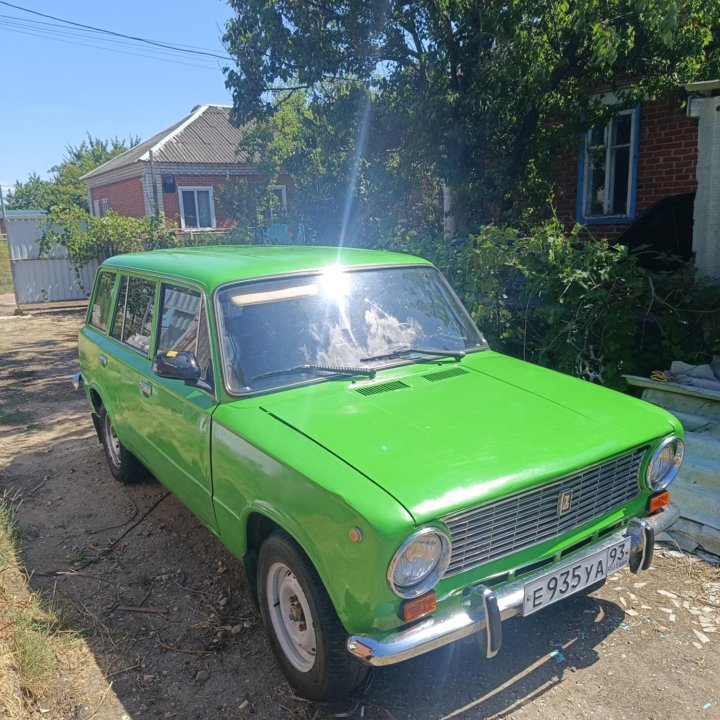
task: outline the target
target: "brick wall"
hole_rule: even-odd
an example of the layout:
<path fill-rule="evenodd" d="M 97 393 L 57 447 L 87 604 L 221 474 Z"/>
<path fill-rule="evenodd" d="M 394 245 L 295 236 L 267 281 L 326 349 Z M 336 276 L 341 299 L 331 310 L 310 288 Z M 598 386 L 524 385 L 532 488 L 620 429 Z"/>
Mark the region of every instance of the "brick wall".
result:
<path fill-rule="evenodd" d="M 640 109 L 640 128 L 637 189 L 637 216 L 660 199 L 675 194 L 694 191 L 697 186 L 695 171 L 697 160 L 697 121 L 686 117 L 678 98 L 667 98 L 661 100 L 643 103 Z M 556 210 L 560 218 L 570 227 L 575 223 L 578 173 L 579 144 L 574 147 L 564 148 L 560 151 L 555 173 L 556 181 Z M 595 236 L 615 239 L 626 227 L 626 223 L 590 226 L 591 231 Z"/>
<path fill-rule="evenodd" d="M 145 207 L 142 177 L 136 177 L 110 183 L 90 189 L 92 201 L 108 198 L 108 208 L 120 215 L 140 218 L 145 217 Z"/>
<path fill-rule="evenodd" d="M 171 224 L 181 228 L 180 216 L 179 197 L 178 191 L 183 187 L 205 187 L 212 186 L 215 203 L 215 211 L 216 225 L 218 229 L 234 227 L 235 223 L 225 213 L 218 200 L 219 189 L 227 182 L 227 175 L 186 175 L 176 174 L 172 176 L 175 180 L 176 188 L 175 193 L 163 193 L 164 212 L 167 221 Z M 290 185 L 291 181 L 288 176 L 280 175 L 278 184 Z M 259 175 L 247 175 L 242 178 L 251 182 L 259 180 Z"/>
<path fill-rule="evenodd" d="M 226 181 L 226 177 L 217 175 L 174 175 L 176 186 L 176 191 L 172 193 L 163 193 L 163 203 L 166 220 L 171 224 L 181 228 L 178 191 L 184 186 L 199 187 L 205 187 L 212 186 L 215 203 L 215 215 L 217 228 L 232 227 L 233 224 L 221 208 L 217 198 L 218 191 Z"/>

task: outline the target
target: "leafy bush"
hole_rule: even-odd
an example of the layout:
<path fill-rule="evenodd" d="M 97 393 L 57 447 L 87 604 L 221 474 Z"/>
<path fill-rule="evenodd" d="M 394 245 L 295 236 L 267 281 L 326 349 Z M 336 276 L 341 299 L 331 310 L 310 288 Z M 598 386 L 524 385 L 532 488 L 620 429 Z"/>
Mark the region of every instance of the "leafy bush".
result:
<path fill-rule="evenodd" d="M 444 272 L 494 349 L 611 387 L 623 388 L 622 373 L 648 374 L 654 368 L 667 368 L 673 358 L 693 363 L 707 362 L 713 353 L 720 353 L 720 286 L 698 281 L 691 270 L 675 275 L 652 274 L 642 268 L 627 248 L 592 238 L 579 226 L 567 234 L 556 219 L 522 234 L 514 229 L 485 226 L 463 246 L 453 247 L 432 237 L 411 235 L 396 237 L 388 247 L 429 257 Z"/>
<path fill-rule="evenodd" d="M 40 244 L 41 252 L 46 253 L 50 251 L 52 244 L 56 243 L 66 248 L 71 261 L 77 268 L 94 259 L 101 260 L 116 254 L 179 246 L 180 242 L 174 231 L 165 227 L 163 218 L 133 218 L 118 215 L 111 211 L 101 217 L 90 216 L 87 212 L 76 207 L 55 207 L 46 217 L 46 230 Z"/>
<path fill-rule="evenodd" d="M 93 259 L 102 260 L 116 254 L 166 248 L 234 244 L 245 244 L 250 241 L 237 229 L 224 232 L 194 231 L 181 232 L 176 229 L 166 227 L 164 217 L 137 218 L 121 216 L 111 211 L 101 217 L 90 216 L 87 212 L 75 207 L 53 208 L 46 218 L 45 232 L 40 244 L 40 252 L 49 253 L 54 242 L 66 248 L 71 262 L 78 268 Z"/>

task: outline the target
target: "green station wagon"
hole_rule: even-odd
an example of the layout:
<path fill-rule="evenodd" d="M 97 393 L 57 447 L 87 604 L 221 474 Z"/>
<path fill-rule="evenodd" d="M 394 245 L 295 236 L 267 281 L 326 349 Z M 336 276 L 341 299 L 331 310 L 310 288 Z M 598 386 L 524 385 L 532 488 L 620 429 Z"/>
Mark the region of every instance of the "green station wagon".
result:
<path fill-rule="evenodd" d="M 251 246 L 156 251 L 113 257 L 100 266 L 79 344 L 82 383 L 114 478 L 129 483 L 147 469 L 172 491 L 244 564 L 275 654 L 293 687 L 314 700 L 349 690 L 362 679 L 368 667 L 397 663 L 475 633 L 488 658 L 500 650 L 504 619 L 531 614 L 572 594 L 589 591 L 626 564 L 634 573 L 651 565 L 654 536 L 678 517 L 665 489 L 679 470 L 683 454 L 682 427 L 672 415 L 644 402 L 492 351 L 441 274 L 425 260 L 400 254 L 355 249 Z"/>

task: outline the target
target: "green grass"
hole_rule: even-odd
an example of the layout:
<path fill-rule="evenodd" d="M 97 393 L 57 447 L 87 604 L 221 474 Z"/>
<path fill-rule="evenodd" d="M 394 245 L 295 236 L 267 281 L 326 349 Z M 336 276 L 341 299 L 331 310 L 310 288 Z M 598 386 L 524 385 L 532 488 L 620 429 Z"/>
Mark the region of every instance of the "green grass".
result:
<path fill-rule="evenodd" d="M 30 710 L 43 698 L 61 671 L 75 634 L 60 632 L 62 620 L 57 607 L 51 602 L 44 601 L 28 587 L 27 578 L 19 562 L 17 544 L 22 534 L 14 521 L 12 507 L 15 499 L 6 495 L 0 495 L 0 629 L 0 717 L 10 720 L 18 720 L 35 716 Z"/>
<path fill-rule="evenodd" d="M 0 294 L 12 292 L 13 286 L 10 262 L 9 247 L 8 240 L 4 237 L 0 237 Z"/>

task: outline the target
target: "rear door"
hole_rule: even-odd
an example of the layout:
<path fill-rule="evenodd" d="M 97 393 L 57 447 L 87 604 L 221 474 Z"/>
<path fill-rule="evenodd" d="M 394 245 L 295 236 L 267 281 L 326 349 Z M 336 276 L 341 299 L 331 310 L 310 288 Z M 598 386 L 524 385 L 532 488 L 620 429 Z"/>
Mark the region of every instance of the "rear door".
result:
<path fill-rule="evenodd" d="M 110 329 L 107 347 L 108 352 L 103 354 L 102 365 L 104 400 L 119 440 L 148 467 L 155 472 L 145 439 L 147 433 L 152 427 L 152 419 L 147 410 L 144 391 L 147 386 L 147 378 L 150 374 L 153 321 L 156 311 L 157 281 L 122 272 L 119 279 L 116 308 Z"/>

